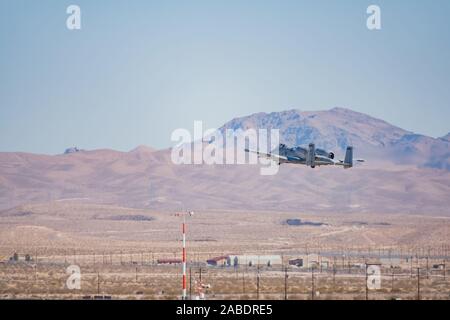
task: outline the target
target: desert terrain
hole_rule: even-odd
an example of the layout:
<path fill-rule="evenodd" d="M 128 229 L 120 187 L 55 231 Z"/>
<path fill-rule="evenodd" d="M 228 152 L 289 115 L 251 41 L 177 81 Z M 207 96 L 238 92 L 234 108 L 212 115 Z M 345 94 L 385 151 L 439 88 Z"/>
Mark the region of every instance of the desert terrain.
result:
<path fill-rule="evenodd" d="M 348 144 L 354 146 L 355 158 L 365 158 L 365 162 L 347 170 L 334 166 L 313 168 L 289 164 L 280 166 L 277 175 L 261 176 L 259 165 L 177 165 L 171 162 L 171 149 L 156 150 L 146 146 L 140 146 L 130 151 L 68 149 L 61 154 L 49 155 L 15 152 L 0 152 L 0 296 L 5 299 L 24 298 L 49 299 L 66 298 L 159 299 L 179 299 L 181 289 L 181 219 L 175 212 L 194 210 L 194 216 L 187 219 L 187 256 L 191 297 L 202 272 L 202 281 L 209 284 L 207 298 L 212 299 L 398 299 L 450 299 L 447 275 L 450 241 L 450 141 L 448 136 L 433 138 L 407 131 L 375 118 L 343 108 L 334 108 L 326 111 L 306 112 L 295 110 L 271 113 L 259 113 L 229 121 L 220 129 L 279 128 L 281 142 L 294 146 L 315 141 L 317 146 L 334 152 L 339 160 Z M 206 265 L 209 258 L 233 255 L 280 256 L 278 265 L 225 267 L 222 260 L 215 266 Z M 376 263 L 381 269 L 382 287 L 367 294 L 365 290 L 366 266 Z M 68 290 L 66 283 L 69 265 L 79 265 L 82 277 L 80 290 Z M 295 266 L 290 263 L 294 259 L 302 259 L 303 266 Z"/>
<path fill-rule="evenodd" d="M 314 280 L 314 299 L 365 299 L 365 270 L 360 266 L 366 263 L 381 263 L 382 289 L 368 292 L 371 299 L 417 299 L 417 271 L 419 267 L 420 299 L 450 299 L 450 282 L 441 265 L 445 265 L 449 255 L 450 218 L 415 215 L 339 214 L 313 214 L 288 212 L 248 211 L 199 211 L 187 220 L 187 255 L 191 296 L 196 294 L 195 283 L 202 268 L 203 282 L 211 286 L 205 291 L 210 299 L 312 299 L 312 276 Z M 158 260 L 181 258 L 181 219 L 172 212 L 128 208 L 116 206 L 87 204 L 74 199 L 33 205 L 26 205 L 2 212 L 0 219 L 0 293 L 2 298 L 89 299 L 105 297 L 116 299 L 180 299 L 181 264 L 160 264 Z M 265 266 L 213 267 L 206 264 L 207 259 L 228 254 L 259 255 L 281 255 L 282 265 Z M 81 267 L 81 290 L 68 290 L 66 268 L 74 264 Z M 289 266 L 288 261 L 299 257 L 321 261 L 317 268 Z M 315 223 L 311 225 L 296 225 L 285 222 L 294 219 Z M 19 253 L 19 262 L 8 261 L 14 253 Z M 285 274 L 288 274 L 287 292 L 285 297 Z M 23 261 L 26 254 L 30 255 L 30 262 Z"/>

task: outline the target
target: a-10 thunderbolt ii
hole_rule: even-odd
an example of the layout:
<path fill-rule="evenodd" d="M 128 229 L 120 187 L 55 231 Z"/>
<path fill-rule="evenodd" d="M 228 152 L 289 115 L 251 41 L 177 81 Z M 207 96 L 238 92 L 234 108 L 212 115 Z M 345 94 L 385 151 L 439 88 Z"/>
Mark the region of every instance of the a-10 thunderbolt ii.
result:
<path fill-rule="evenodd" d="M 288 163 L 306 165 L 315 168 L 316 166 L 329 165 L 336 165 L 341 166 L 345 169 L 351 168 L 353 165 L 353 147 L 349 146 L 347 147 L 344 160 L 334 160 L 335 156 L 333 152 L 328 152 L 322 149 L 316 148 L 314 143 L 310 143 L 307 149 L 300 146 L 292 147 L 288 147 L 284 144 L 280 144 L 278 150 L 275 149 L 268 153 L 264 153 L 247 149 L 244 150 L 247 152 L 255 153 L 260 157 L 264 157 L 273 160 L 279 164 Z M 356 162 L 365 162 L 361 159 L 357 159 Z"/>

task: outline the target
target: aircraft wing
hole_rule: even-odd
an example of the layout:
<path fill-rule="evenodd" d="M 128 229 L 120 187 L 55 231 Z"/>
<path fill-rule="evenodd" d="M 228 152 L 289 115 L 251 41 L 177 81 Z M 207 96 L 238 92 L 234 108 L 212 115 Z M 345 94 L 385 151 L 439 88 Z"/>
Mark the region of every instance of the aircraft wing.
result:
<path fill-rule="evenodd" d="M 343 160 L 340 160 L 334 164 L 338 165 L 342 165 L 346 162 Z M 353 161 L 364 163 L 362 162 L 366 162 L 365 159 L 354 159 Z"/>
<path fill-rule="evenodd" d="M 291 157 L 282 156 L 277 154 L 269 153 L 263 153 L 258 151 L 248 150 L 250 149 L 245 149 L 245 152 L 254 153 L 261 157 L 264 157 L 272 160 L 276 162 L 281 163 L 289 162 Z"/>

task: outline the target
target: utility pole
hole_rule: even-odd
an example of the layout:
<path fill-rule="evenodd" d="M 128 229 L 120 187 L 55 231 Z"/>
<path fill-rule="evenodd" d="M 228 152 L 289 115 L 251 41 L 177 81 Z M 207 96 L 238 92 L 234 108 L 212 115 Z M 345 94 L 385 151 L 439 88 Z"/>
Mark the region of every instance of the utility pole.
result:
<path fill-rule="evenodd" d="M 420 268 L 417 268 L 417 300 L 420 300 Z"/>
<path fill-rule="evenodd" d="M 189 285 L 189 299 L 192 300 L 192 267 L 190 267 L 189 270 L 189 280 L 190 278 Z"/>
<path fill-rule="evenodd" d="M 135 280 L 137 283 L 138 279 L 138 267 L 136 267 L 135 270 Z"/>
<path fill-rule="evenodd" d="M 100 281 L 99 272 L 97 272 L 97 294 L 100 295 Z"/>
<path fill-rule="evenodd" d="M 444 282 L 446 279 L 446 261 L 444 258 L 443 265 L 443 270 Z"/>
<path fill-rule="evenodd" d="M 257 282 L 256 284 L 257 288 L 257 300 L 259 300 L 259 296 L 260 284 L 260 277 L 259 270 L 259 266 L 258 264 L 257 271 L 257 280 L 256 278 Z"/>
<path fill-rule="evenodd" d="M 413 276 L 413 257 L 411 254 L 410 261 L 410 277 L 412 280 Z"/>
<path fill-rule="evenodd" d="M 314 284 L 314 266 L 312 266 L 311 271 L 311 283 L 312 281 L 311 290 L 311 300 L 314 300 L 315 282 Z"/>
<path fill-rule="evenodd" d="M 308 246 L 306 243 L 305 247 L 306 261 L 306 266 L 309 266 L 309 255 L 308 250 Z"/>
<path fill-rule="evenodd" d="M 321 256 L 320 249 L 319 247 L 318 258 L 320 269 L 320 273 L 322 273 L 322 261 Z"/>
<path fill-rule="evenodd" d="M 335 282 L 336 270 L 336 265 L 334 261 L 333 266 L 333 286 L 335 286 Z"/>
<path fill-rule="evenodd" d="M 368 266 L 366 262 L 365 271 L 365 281 L 366 279 L 365 284 L 365 299 L 367 302 L 368 298 L 368 271 L 367 273 Z"/>
<path fill-rule="evenodd" d="M 243 283 L 242 281 L 243 289 L 243 294 L 245 294 L 245 270 L 243 267 L 243 278 L 242 276 Z"/>
<path fill-rule="evenodd" d="M 391 287 L 391 292 L 393 292 L 394 288 L 394 270 L 395 270 L 392 266 L 391 270 L 392 268 Z"/>
<path fill-rule="evenodd" d="M 287 296 L 288 284 L 288 269 L 289 268 L 285 267 L 285 282 L 284 295 L 284 299 L 287 300 Z"/>

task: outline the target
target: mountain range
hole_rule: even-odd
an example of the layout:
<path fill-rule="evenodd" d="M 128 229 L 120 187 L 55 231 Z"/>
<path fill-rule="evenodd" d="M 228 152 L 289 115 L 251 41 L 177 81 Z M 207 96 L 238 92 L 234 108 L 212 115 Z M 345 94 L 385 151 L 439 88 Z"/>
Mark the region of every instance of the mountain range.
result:
<path fill-rule="evenodd" d="M 440 138 L 435 138 L 413 133 L 367 115 L 342 108 L 335 108 L 325 111 L 303 111 L 293 110 L 269 113 L 259 113 L 229 121 L 219 129 L 280 128 L 280 141 L 289 145 L 305 145 L 313 141 L 318 146 L 334 152 L 341 158 L 347 145 L 355 146 L 355 156 L 367 159 L 365 163 L 348 170 L 336 167 L 322 167 L 313 169 L 302 166 L 282 165 L 277 176 L 260 176 L 258 165 L 176 165 L 171 162 L 170 149 L 156 150 L 142 145 L 129 152 L 109 150 L 78 151 L 59 155 L 42 155 L 26 153 L 0 153 L 0 214 L 8 214 L 11 209 L 29 203 L 60 201 L 75 201 L 159 210 L 191 209 L 196 210 L 241 210 L 314 212 L 361 212 L 377 214 L 407 213 L 450 216 L 450 134 Z"/>
<path fill-rule="evenodd" d="M 347 146 L 352 144 L 360 157 L 369 159 L 386 160 L 398 164 L 414 164 L 420 166 L 439 168 L 450 170 L 450 134 L 438 139 L 410 132 L 392 125 L 382 120 L 343 108 L 334 108 L 326 111 L 302 112 L 298 110 L 290 110 L 281 112 L 265 113 L 258 113 L 245 117 L 233 119 L 224 125 L 220 130 L 233 129 L 265 128 L 270 129 L 278 128 L 280 132 L 280 142 L 291 146 L 304 145 L 315 142 L 316 146 L 327 150 L 344 152 Z"/>

